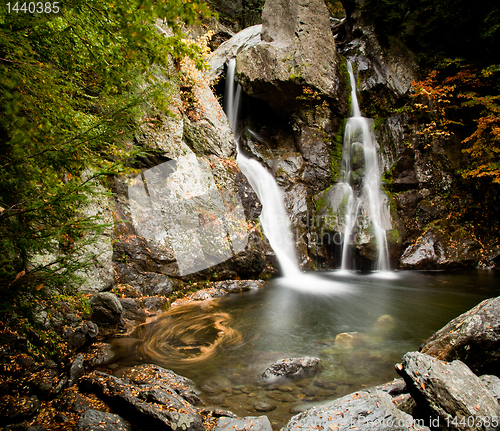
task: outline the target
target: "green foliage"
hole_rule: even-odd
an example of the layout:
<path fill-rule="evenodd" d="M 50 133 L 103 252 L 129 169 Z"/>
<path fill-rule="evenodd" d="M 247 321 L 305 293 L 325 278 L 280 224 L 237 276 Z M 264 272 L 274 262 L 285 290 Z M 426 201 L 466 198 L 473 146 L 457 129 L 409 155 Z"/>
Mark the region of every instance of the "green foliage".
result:
<path fill-rule="evenodd" d="M 255 14 L 261 15 L 264 7 L 265 1 L 266 0 L 252 0 L 254 1 L 243 0 L 243 10 L 246 12 L 257 13 Z"/>
<path fill-rule="evenodd" d="M 140 105 L 147 101 L 165 110 L 168 106 L 169 81 L 175 78 L 176 69 L 184 58 L 189 57 L 199 69 L 204 65 L 199 46 L 185 40 L 182 25 L 193 23 L 210 12 L 204 4 L 196 0 L 123 0 L 74 0 L 62 3 L 58 14 L 9 13 L 3 6 L 0 12 L 0 288 L 4 299 L 15 292 L 65 285 L 86 262 L 78 254 L 83 245 L 93 242 L 107 226 L 101 222 L 99 213 L 88 210 L 107 194 L 101 185 L 107 175 L 121 172 L 141 151 L 130 144 L 132 135 L 141 121 Z M 161 20 L 162 28 L 155 26 Z"/>

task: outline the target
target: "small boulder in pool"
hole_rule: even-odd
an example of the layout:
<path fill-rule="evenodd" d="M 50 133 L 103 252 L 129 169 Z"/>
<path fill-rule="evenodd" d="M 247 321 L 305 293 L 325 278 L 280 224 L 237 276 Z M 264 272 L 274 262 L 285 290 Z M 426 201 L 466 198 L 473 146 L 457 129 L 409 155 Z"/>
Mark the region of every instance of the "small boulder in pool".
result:
<path fill-rule="evenodd" d="M 262 378 L 266 380 L 274 380 L 282 378 L 298 378 L 307 377 L 318 373 L 322 367 L 322 363 L 321 359 L 314 357 L 303 357 L 301 358 L 285 358 L 275 362 L 266 368 L 266 369 L 261 375 Z"/>

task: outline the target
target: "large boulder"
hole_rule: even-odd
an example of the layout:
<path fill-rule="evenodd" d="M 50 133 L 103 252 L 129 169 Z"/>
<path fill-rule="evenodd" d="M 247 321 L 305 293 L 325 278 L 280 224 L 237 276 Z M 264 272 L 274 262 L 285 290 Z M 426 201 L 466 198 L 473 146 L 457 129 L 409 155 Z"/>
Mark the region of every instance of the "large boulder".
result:
<path fill-rule="evenodd" d="M 79 384 L 80 388 L 96 395 L 111 406 L 121 416 L 133 423 L 139 423 L 143 429 L 149 429 L 170 431 L 174 430 L 191 431 L 204 431 L 203 419 L 199 412 L 173 389 L 163 383 L 160 387 L 154 379 L 142 384 L 132 384 L 113 376 L 95 371 L 82 377 Z"/>
<path fill-rule="evenodd" d="M 339 74 L 339 58 L 336 51 L 335 42 L 329 26 L 328 11 L 322 0 L 304 0 L 291 2 L 286 0 L 267 0 L 262 15 L 262 27 L 261 42 L 240 51 L 237 57 L 237 71 L 239 79 L 246 93 L 265 100 L 276 110 L 288 112 L 297 104 L 296 98 L 302 95 L 303 86 L 308 86 L 325 98 L 336 99 L 341 89 Z"/>
<path fill-rule="evenodd" d="M 247 213 L 244 203 L 252 192 L 247 191 L 241 184 L 242 176 L 234 160 L 223 160 L 216 156 L 198 157 L 190 151 L 174 160 L 150 168 L 133 180 L 126 191 L 131 223 L 135 231 L 133 235 L 119 235 L 120 241 L 115 244 L 115 261 L 119 283 L 132 285 L 144 294 L 168 295 L 174 286 L 168 278 L 181 278 L 185 281 L 206 278 L 208 274 L 200 275 L 200 271 L 210 271 L 228 277 L 245 274 L 257 276 L 265 267 L 263 245 L 258 243 L 261 235 L 253 235 L 247 223 L 248 217 L 258 217 L 258 212 Z"/>
<path fill-rule="evenodd" d="M 420 425 L 408 414 L 397 409 L 388 393 L 380 391 L 372 392 L 356 392 L 325 404 L 319 407 L 314 407 L 293 417 L 283 429 L 283 431 L 319 430 L 326 429 L 344 431 L 355 429 L 375 431 L 397 431 L 416 430 L 429 431 L 427 427 Z"/>
<path fill-rule="evenodd" d="M 222 142 L 218 151 L 211 155 L 211 148 L 202 148 L 191 142 L 189 146 L 183 141 L 188 135 L 171 134 L 165 129 L 165 136 L 156 136 L 160 131 L 147 131 L 152 134 L 148 139 L 156 139 L 158 148 L 168 160 L 149 168 L 132 179 L 127 186 L 117 180 L 115 186 L 117 193 L 117 216 L 130 223 L 121 223 L 118 237 L 119 241 L 114 244 L 114 256 L 119 283 L 131 285 L 145 294 L 168 295 L 172 285 L 168 278 L 180 278 L 185 281 L 210 278 L 210 274 L 216 273 L 223 278 L 231 278 L 244 274 L 258 276 L 266 266 L 261 237 L 252 233 L 252 222 L 260 214 L 254 204 L 250 212 L 246 204 L 254 193 L 245 186 L 245 180 L 234 160 L 229 158 L 235 146 L 229 147 Z M 204 146 L 207 140 L 197 134 Z"/>
<path fill-rule="evenodd" d="M 431 228 L 413 244 L 407 247 L 403 253 L 400 260 L 400 267 L 407 269 L 452 269 L 474 267 L 481 260 L 483 247 L 480 242 L 467 233 L 461 230 L 452 233 L 434 228 Z M 423 207 L 423 200 L 418 206 Z"/>
<path fill-rule="evenodd" d="M 172 390 L 178 395 L 191 404 L 197 404 L 201 401 L 196 391 L 194 383 L 189 379 L 179 375 L 172 371 L 156 365 L 150 364 L 146 364 L 133 367 L 124 372 L 123 377 L 135 384 L 142 385 L 153 384 L 162 389 L 168 391 Z"/>
<path fill-rule="evenodd" d="M 116 295 L 110 292 L 101 292 L 91 296 L 89 301 L 92 311 L 91 320 L 99 327 L 105 329 L 116 329 L 122 325 L 122 318 L 123 308 Z"/>
<path fill-rule="evenodd" d="M 411 352 L 404 355 L 402 363 L 396 368 L 405 380 L 411 393 L 418 403 L 426 405 L 439 420 L 432 420 L 444 429 L 457 430 L 493 430 L 498 428 L 493 423 L 498 425 L 500 410 L 500 406 L 490 391 L 482 384 L 481 379 L 472 372 L 462 361 L 456 360 L 450 363 L 438 360 L 433 357 L 417 352 Z M 489 424 L 484 421 L 487 417 Z"/>
<path fill-rule="evenodd" d="M 449 361 L 459 359 L 465 363 L 475 372 L 479 374 L 490 372 L 494 374 L 498 373 L 500 362 L 500 297 L 484 300 L 473 308 L 454 319 L 428 339 L 421 348 L 421 352 L 435 357 L 440 360 Z"/>
<path fill-rule="evenodd" d="M 203 74 L 187 59 L 182 65 L 184 78 L 173 84 L 168 113 L 154 106 L 144 106 L 144 120 L 135 138 L 135 144 L 148 150 L 148 154 L 137 162 L 141 172 L 132 178 L 114 180 L 113 190 L 115 194 L 115 234 L 118 240 L 114 244 L 114 260 L 118 283 L 130 286 L 144 295 L 167 296 L 176 286 L 176 280 L 192 281 L 210 278 L 222 279 L 235 277 L 244 273 L 256 278 L 266 266 L 262 242 L 258 243 L 260 232 L 255 235 L 250 232 L 259 213 L 258 208 L 247 211 L 246 202 L 250 193 L 242 185 L 245 181 L 234 159 L 236 152 L 236 142 L 227 118 L 209 85 L 209 74 Z M 178 74 L 173 65 L 168 72 L 172 75 Z"/>

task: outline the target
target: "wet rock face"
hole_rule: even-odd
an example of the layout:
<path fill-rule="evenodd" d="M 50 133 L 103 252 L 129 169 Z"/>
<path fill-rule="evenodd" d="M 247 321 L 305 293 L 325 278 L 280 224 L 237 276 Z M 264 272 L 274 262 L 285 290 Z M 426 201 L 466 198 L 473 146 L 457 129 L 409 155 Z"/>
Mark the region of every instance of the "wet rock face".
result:
<path fill-rule="evenodd" d="M 437 416 L 442 427 L 446 429 L 475 430 L 493 430 L 497 427 L 490 424 L 494 421 L 498 423 L 500 411 L 500 406 L 491 392 L 484 387 L 480 379 L 461 360 L 456 360 L 450 363 L 438 360 L 430 356 L 417 352 L 410 352 L 403 357 L 400 372 L 409 387 L 411 392 L 418 402 L 426 403 L 432 413 Z M 489 418 L 490 422 L 489 426 L 483 422 L 483 418 Z"/>
<path fill-rule="evenodd" d="M 454 319 L 435 334 L 422 346 L 421 352 L 435 357 L 441 360 L 450 361 L 459 359 L 469 366 L 473 371 L 480 374 L 489 372 L 497 373 L 500 365 L 500 298 L 492 298 L 482 302 L 472 309 Z"/>
<path fill-rule="evenodd" d="M 346 224 L 346 217 L 349 194 L 344 184 L 338 183 L 315 196 L 318 215 L 321 221 L 321 230 L 334 238 L 336 244 L 341 245 Z M 357 219 L 353 231 L 351 242 L 356 257 L 355 261 L 362 266 L 372 267 L 372 263 L 377 259 L 378 251 L 372 224 L 369 201 L 367 194 L 361 194 Z M 381 226 L 386 232 L 386 236 L 389 253 L 389 257 L 393 267 L 398 260 L 401 252 L 402 240 L 405 230 L 400 221 L 397 211 L 391 203 L 391 197 L 381 191 L 379 199 L 382 206 L 381 217 Z"/>
<path fill-rule="evenodd" d="M 382 48 L 375 33 L 374 26 L 370 14 L 366 12 L 365 6 L 366 0 L 341 0 L 347 16 L 343 27 L 345 40 L 341 48 L 348 59 L 357 64 L 361 85 L 360 90 L 377 93 L 382 93 L 382 97 L 387 97 L 393 100 L 406 94 L 411 90 L 411 82 L 416 76 L 416 64 L 411 52 L 397 40 L 391 40 L 391 44 Z M 374 94 L 366 96 L 371 98 L 378 97 Z"/>
<path fill-rule="evenodd" d="M 405 252 L 400 265 L 404 268 L 430 269 L 475 267 L 478 262 L 478 243 L 472 238 L 454 238 L 457 226 L 445 222 L 451 214 L 456 214 L 459 206 L 464 207 L 468 204 L 452 202 L 448 195 L 462 189 L 461 181 L 457 179 L 457 171 L 464 168 L 461 139 L 458 135 L 434 140 L 431 145 L 423 130 L 425 126 L 404 114 L 393 115 L 395 106 L 411 105 L 412 80 L 418 80 L 416 63 L 411 52 L 394 38 L 387 40 L 379 39 L 364 0 L 342 0 L 346 13 L 346 18 L 336 39 L 339 52 L 355 65 L 358 83 L 358 93 L 361 109 L 369 116 L 378 117 L 377 140 L 381 147 L 381 165 L 385 173 L 385 188 L 395 195 L 400 219 L 405 228 L 401 234 Z M 440 225 L 441 234 L 425 232 L 433 221 Z"/>

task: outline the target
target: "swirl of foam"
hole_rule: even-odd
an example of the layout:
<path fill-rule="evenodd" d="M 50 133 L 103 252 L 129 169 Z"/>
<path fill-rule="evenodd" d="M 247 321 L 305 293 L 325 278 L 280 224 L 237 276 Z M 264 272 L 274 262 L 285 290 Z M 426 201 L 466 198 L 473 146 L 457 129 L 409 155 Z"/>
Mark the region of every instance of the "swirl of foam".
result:
<path fill-rule="evenodd" d="M 149 324 L 138 327 L 131 336 L 139 340 L 136 352 L 141 356 L 143 361 L 150 361 L 162 366 L 180 366 L 205 361 L 216 353 L 218 349 L 241 343 L 242 337 L 238 331 L 230 327 L 231 318 L 228 313 L 212 311 L 213 305 L 204 303 L 181 306 L 164 313 L 159 319 Z"/>

